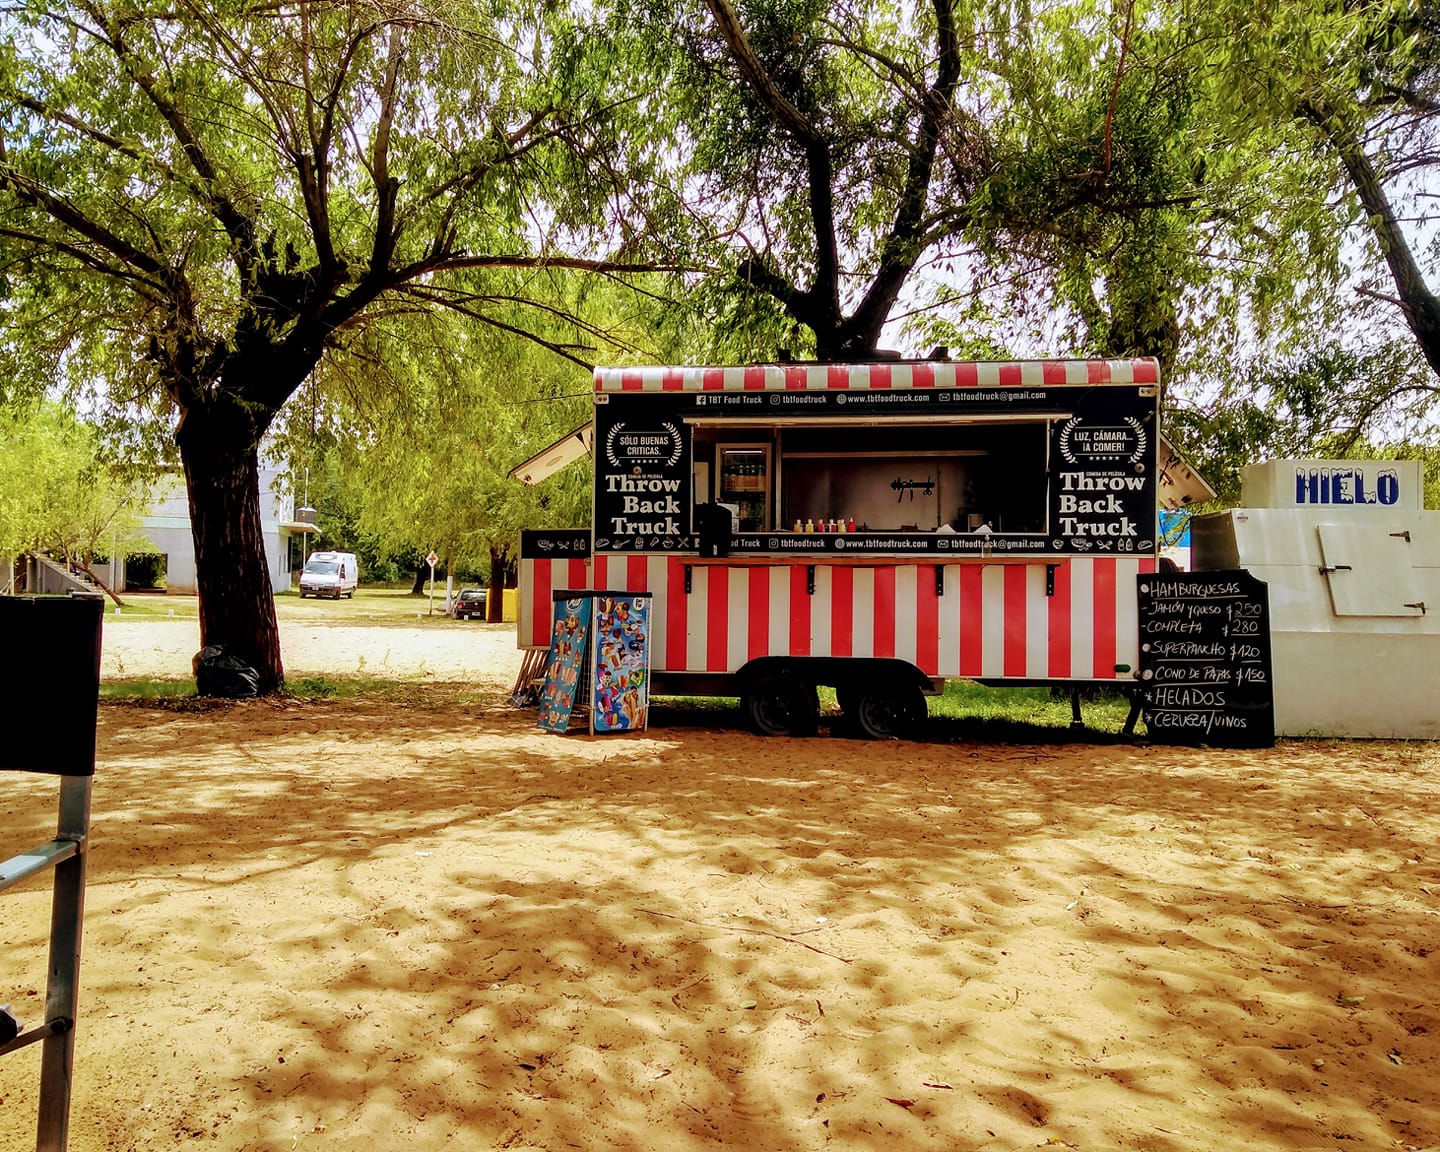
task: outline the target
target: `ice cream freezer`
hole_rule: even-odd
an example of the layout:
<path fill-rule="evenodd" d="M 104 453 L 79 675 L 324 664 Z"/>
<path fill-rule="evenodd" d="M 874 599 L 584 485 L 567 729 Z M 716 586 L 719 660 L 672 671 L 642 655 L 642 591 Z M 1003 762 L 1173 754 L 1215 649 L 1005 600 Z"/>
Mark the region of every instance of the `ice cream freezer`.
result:
<path fill-rule="evenodd" d="M 1192 566 L 1196 569 L 1245 569 L 1268 585 L 1276 735 L 1369 738 L 1440 738 L 1440 512 L 1424 508 L 1422 467 L 1418 461 L 1275 460 L 1244 469 L 1242 507 L 1195 517 L 1191 524 Z"/>

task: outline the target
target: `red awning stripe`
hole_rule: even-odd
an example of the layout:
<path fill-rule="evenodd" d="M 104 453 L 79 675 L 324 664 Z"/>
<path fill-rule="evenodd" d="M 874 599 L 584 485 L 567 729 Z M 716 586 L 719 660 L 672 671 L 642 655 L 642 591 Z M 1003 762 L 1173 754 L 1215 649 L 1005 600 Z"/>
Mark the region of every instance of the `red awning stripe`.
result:
<path fill-rule="evenodd" d="M 597 392 L 651 392 L 837 390 L 980 387 L 997 388 L 1099 384 L 1157 384 L 1159 377 L 1158 363 L 1151 358 L 1117 360 L 1047 360 L 992 362 L 884 362 L 857 364 L 760 365 L 729 367 L 652 367 L 596 368 L 593 384 Z"/>

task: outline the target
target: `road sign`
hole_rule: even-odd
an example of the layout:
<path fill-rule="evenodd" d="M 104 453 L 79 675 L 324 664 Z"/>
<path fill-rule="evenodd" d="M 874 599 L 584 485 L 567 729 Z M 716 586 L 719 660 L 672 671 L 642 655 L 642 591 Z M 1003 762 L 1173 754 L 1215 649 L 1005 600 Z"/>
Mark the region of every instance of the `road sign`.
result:
<path fill-rule="evenodd" d="M 438 562 L 439 556 L 433 550 L 426 556 L 426 561 L 429 567 L 433 569 Z"/>

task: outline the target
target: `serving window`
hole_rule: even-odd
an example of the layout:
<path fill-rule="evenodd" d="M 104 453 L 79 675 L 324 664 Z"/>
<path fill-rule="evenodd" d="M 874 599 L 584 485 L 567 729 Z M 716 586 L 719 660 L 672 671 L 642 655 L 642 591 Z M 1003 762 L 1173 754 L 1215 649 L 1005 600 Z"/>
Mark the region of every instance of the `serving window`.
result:
<path fill-rule="evenodd" d="M 842 524 L 869 532 L 973 532 L 987 527 L 996 534 L 1044 533 L 1047 529 L 1047 418 L 996 422 L 906 424 L 817 422 L 790 426 L 702 424 L 693 428 L 695 502 L 729 504 L 740 531 L 816 531 Z"/>

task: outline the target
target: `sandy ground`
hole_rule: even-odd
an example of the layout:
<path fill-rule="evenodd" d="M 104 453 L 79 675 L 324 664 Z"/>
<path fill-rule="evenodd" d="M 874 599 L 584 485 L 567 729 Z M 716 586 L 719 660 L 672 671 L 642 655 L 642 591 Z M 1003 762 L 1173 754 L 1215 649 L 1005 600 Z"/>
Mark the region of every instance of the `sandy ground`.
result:
<path fill-rule="evenodd" d="M 707 1149 L 1200 1149 L 1437 1148 L 1440 1138 L 1440 749 L 1431 744 L 1290 742 L 1256 753 L 1081 743 L 1047 746 L 765 740 L 679 716 L 639 737 L 552 736 L 500 702 L 519 666 L 508 627 L 319 630 L 313 657 L 304 625 L 283 630 L 289 672 L 387 668 L 488 686 L 493 703 L 383 702 L 246 702 L 194 713 L 125 705 L 101 708 L 71 1149 Z M 0 997 L 33 1023 L 43 1001 L 49 883 L 35 879 L 0 896 Z M 157 675 L 194 652 L 194 628 L 163 621 L 106 629 L 106 674 Z M 0 858 L 44 840 L 53 828 L 54 781 L 11 773 L 0 790 Z M 0 1058 L 0 1150 L 32 1148 L 39 1046 Z"/>
<path fill-rule="evenodd" d="M 435 621 L 418 628 L 387 623 L 374 625 L 330 624 L 302 617 L 298 619 L 281 617 L 282 660 L 288 677 L 310 674 L 334 674 L 464 681 L 510 689 L 520 666 L 513 625 L 490 625 L 478 622 Z M 115 622 L 107 616 L 102 651 L 102 679 L 188 678 L 193 656 L 200 646 L 197 620 L 152 620 Z M 304 613 L 309 606 L 285 605 L 291 613 Z"/>

